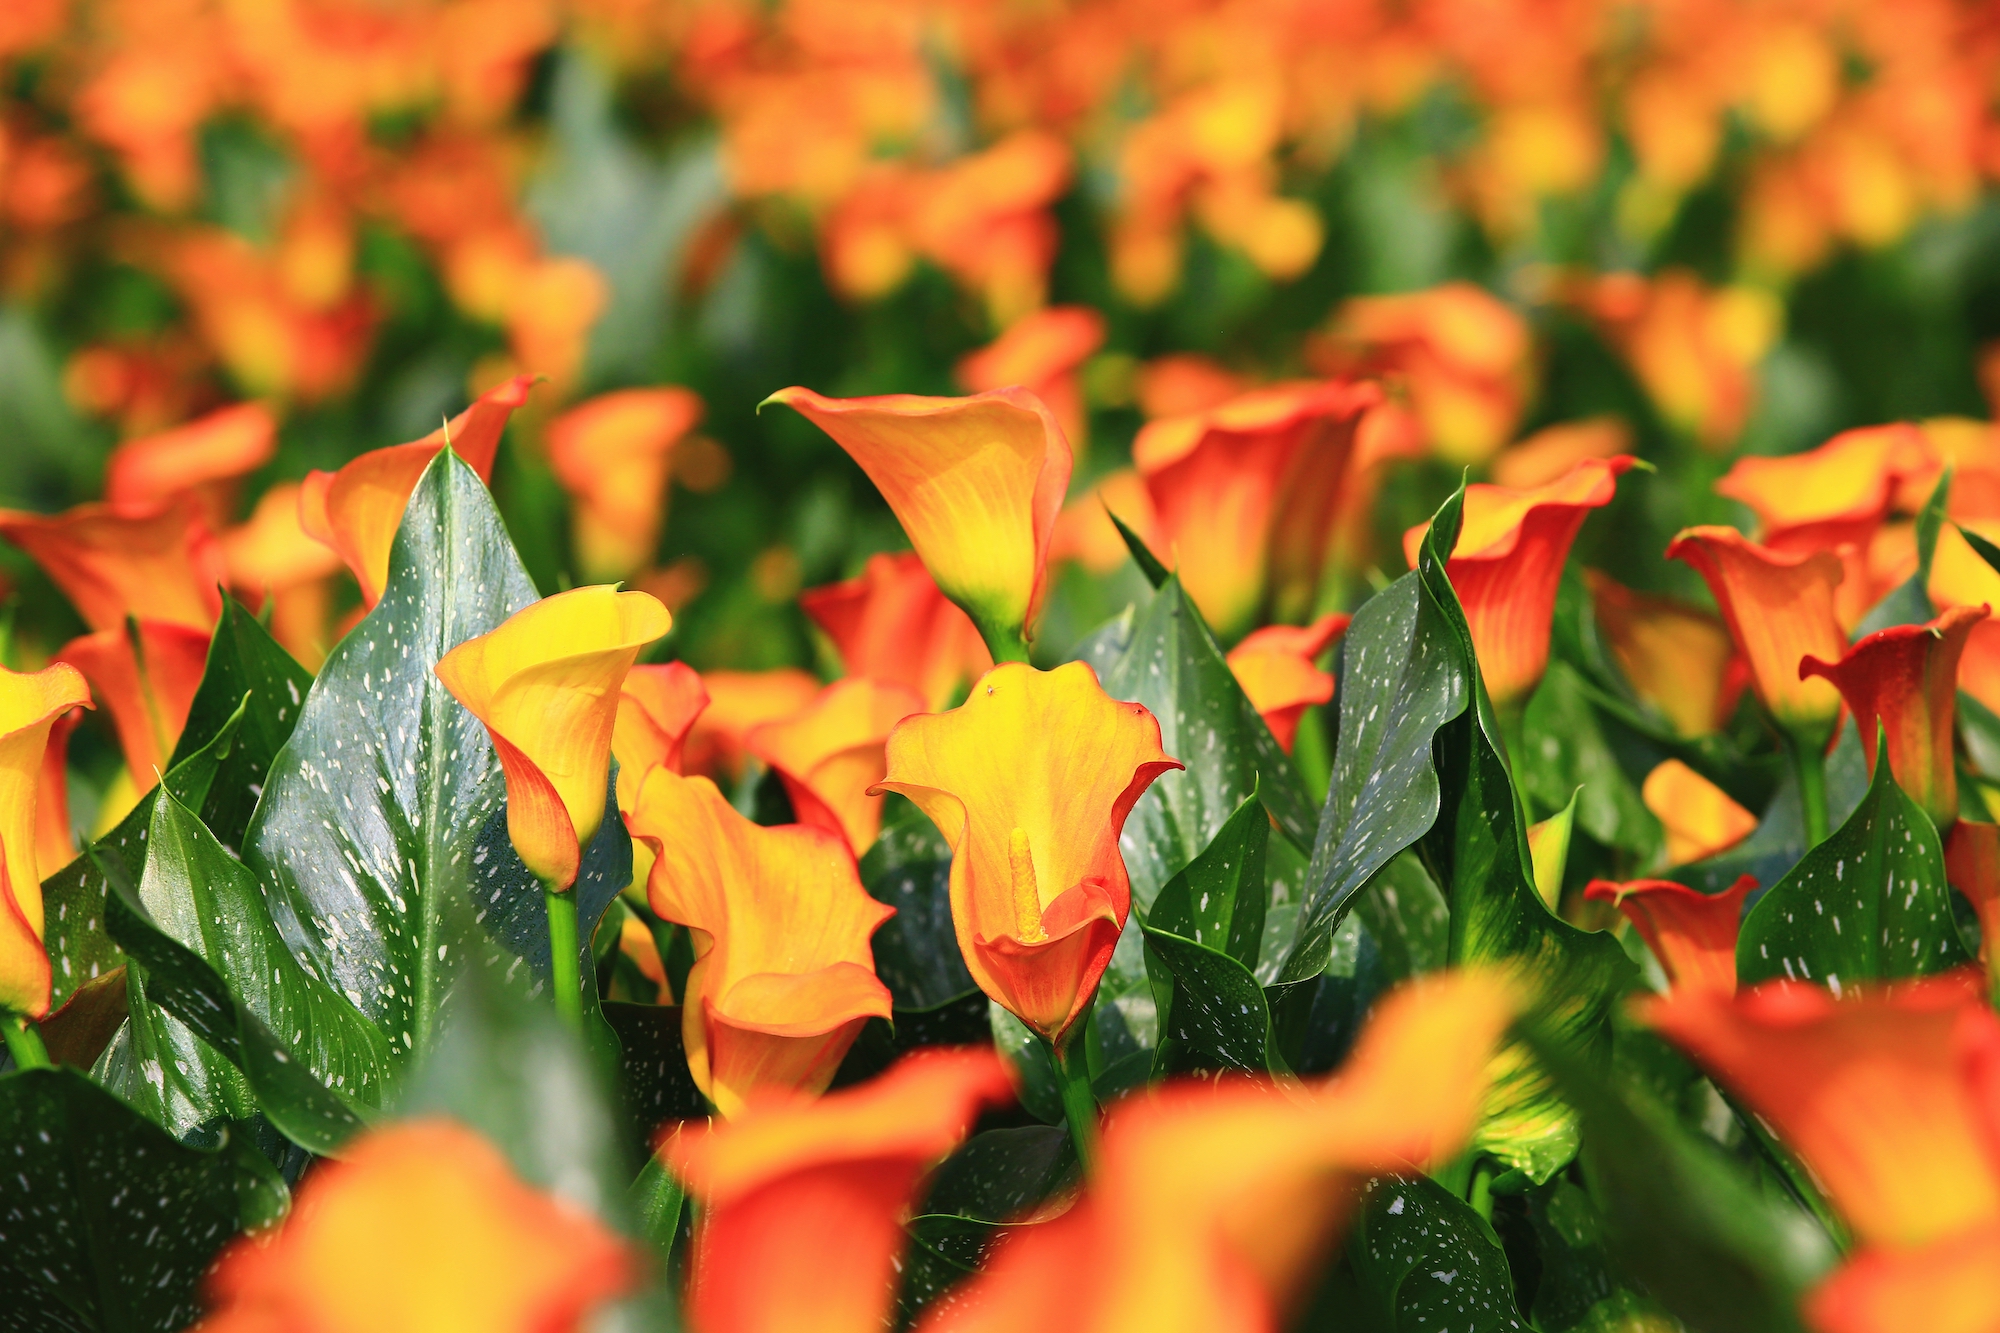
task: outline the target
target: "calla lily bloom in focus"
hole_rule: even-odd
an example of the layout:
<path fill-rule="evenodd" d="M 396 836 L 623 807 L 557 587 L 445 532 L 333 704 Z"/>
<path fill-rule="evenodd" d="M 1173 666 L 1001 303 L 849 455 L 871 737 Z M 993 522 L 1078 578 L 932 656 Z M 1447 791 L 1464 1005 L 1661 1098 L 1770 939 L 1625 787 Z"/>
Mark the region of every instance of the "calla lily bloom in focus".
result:
<path fill-rule="evenodd" d="M 1953 752 L 1959 660 L 1973 626 L 1988 617 L 1988 607 L 1956 607 L 1922 626 L 1892 626 L 1862 638 L 1836 663 L 1807 656 L 1799 666 L 1800 675 L 1822 677 L 1835 683 L 1855 716 L 1872 775 L 1875 761 L 1877 725 L 1886 737 L 1889 764 L 1897 783 L 1931 818 L 1938 829 L 1947 829 L 1958 814 L 1957 778 Z"/>
<path fill-rule="evenodd" d="M 621 809 L 632 810 L 640 783 L 654 765 L 664 765 L 674 772 L 682 772 L 682 760 L 688 735 L 710 700 L 700 675 L 682 662 L 631 666 L 621 686 L 614 725 L 612 749 L 620 765 L 617 793 Z"/>
<path fill-rule="evenodd" d="M 1757 827 L 1757 817 L 1733 800 L 1728 794 L 1679 759 L 1667 759 L 1650 771 L 1641 787 L 1641 802 L 1663 824 L 1668 865 L 1684 865 L 1720 853 L 1745 839 Z"/>
<path fill-rule="evenodd" d="M 995 1051 L 932 1049 L 912 1053 L 876 1079 L 810 1103 L 761 1106 L 730 1122 L 685 1125 L 664 1140 L 661 1153 L 703 1208 L 694 1236 L 686 1310 L 695 1333 L 783 1333 L 804 1328 L 823 1333 L 871 1333 L 884 1327 L 894 1303 L 897 1262 L 906 1238 L 901 1223 L 926 1170 L 963 1140 L 980 1110 L 1013 1100 L 1007 1070 Z"/>
<path fill-rule="evenodd" d="M 1004 388 L 960 399 L 904 395 L 832 400 L 804 388 L 784 388 L 766 400 L 792 407 L 827 432 L 862 467 L 884 497 L 941 590 L 968 613 L 998 657 L 1021 658 L 1044 594 L 1051 535 L 1070 479 L 1071 448 L 1050 410 L 1026 389 Z"/>
<path fill-rule="evenodd" d="M 1846 431 L 1811 451 L 1778 457 L 1750 456 L 1739 459 L 1714 487 L 1717 493 L 1744 503 L 1758 516 L 1760 542 L 1771 549 L 1788 552 L 1831 550 L 1843 543 L 1866 544 L 1887 515 L 1900 486 L 1910 477 L 1937 474 L 1937 459 L 1922 430 L 1908 422 Z"/>
<path fill-rule="evenodd" d="M 1302 716 L 1308 708 L 1331 701 L 1335 688 L 1334 677 L 1316 665 L 1316 660 L 1340 637 L 1352 617 L 1332 612 L 1306 627 L 1270 626 L 1251 632 L 1227 656 L 1227 663 L 1254 708 L 1258 711 L 1283 749 L 1290 754 Z"/>
<path fill-rule="evenodd" d="M 650 595 L 594 585 L 549 597 L 513 615 L 497 629 L 459 644 L 434 669 L 451 693 L 487 727 L 507 780 L 509 834 L 524 863 L 553 892 L 567 891 L 577 876 L 581 849 L 597 832 L 603 816 L 612 740 L 622 683 L 642 647 L 671 629 L 671 615 Z"/>
<path fill-rule="evenodd" d="M 227 407 L 170 430 L 122 443 L 106 462 L 104 499 L 113 506 L 129 509 L 153 506 L 192 492 L 200 506 L 206 523 L 218 527 L 231 516 L 234 483 L 263 465 L 275 455 L 277 423 L 269 407 L 253 402 Z"/>
<path fill-rule="evenodd" d="M 53 517 L 0 510 L 0 536 L 26 552 L 64 593 L 90 628 L 99 631 L 121 629 L 128 614 L 208 629 L 222 610 L 218 586 L 226 577 L 221 551 L 189 500 L 184 499 L 159 508 L 127 510 L 96 504 L 78 506 Z"/>
<path fill-rule="evenodd" d="M 625 578 L 652 562 L 666 508 L 669 471 L 674 447 L 702 416 L 701 399 L 686 388 L 670 387 L 629 389 L 601 395 L 566 411 L 547 425 L 546 439 L 551 467 L 573 501 L 573 531 L 580 568 L 590 581 L 609 581 Z"/>
<path fill-rule="evenodd" d="M 1457 543 L 1447 562 L 1447 573 L 1462 604 L 1487 690 L 1496 704 L 1524 699 L 1539 681 L 1547 665 L 1550 630 L 1563 564 L 1589 510 L 1609 504 L 1615 494 L 1617 478 L 1634 464 L 1628 455 L 1585 462 L 1549 485 L 1521 491 L 1476 483 L 1465 488 L 1463 517 Z M 1404 536 L 1405 553 L 1413 568 L 1428 524 L 1412 527 Z"/>
<path fill-rule="evenodd" d="M 82 636 L 59 649 L 58 658 L 75 666 L 90 683 L 92 690 L 110 711 L 136 792 L 149 791 L 166 767 L 184 727 L 205 668 L 211 635 L 177 623 L 143 620 L 130 626 Z"/>
<path fill-rule="evenodd" d="M 992 658 L 971 619 L 943 595 L 917 555 L 871 555 L 860 577 L 802 593 L 799 606 L 831 639 L 848 674 L 906 686 L 922 695 L 930 708 L 945 708 L 969 682 L 994 665 Z"/>
<path fill-rule="evenodd" d="M 1132 806 L 1159 775 L 1185 766 L 1162 752 L 1158 723 L 1142 705 L 1111 700 L 1087 664 L 1071 663 L 1045 673 L 1023 664 L 1002 664 L 977 682 L 966 704 L 948 713 L 905 718 L 889 736 L 884 790 L 902 793 L 924 810 L 953 848 L 950 884 L 953 923 L 969 971 L 986 993 L 1055 1045 L 1092 998 L 1130 910 L 1129 881 L 1117 840 Z"/>
<path fill-rule="evenodd" d="M 1660 710 L 1679 735 L 1693 737 L 1710 734 L 1724 725 L 1742 690 L 1740 677 L 1732 690 L 1731 664 L 1736 652 L 1727 627 L 1715 615 L 1677 600 L 1633 591 L 1593 570 L 1584 571 L 1593 601 L 1597 627 L 1614 658 L 1640 697 Z"/>
<path fill-rule="evenodd" d="M 805 708 L 790 718 L 761 724 L 746 735 L 746 746 L 778 774 L 793 804 L 798 822 L 842 835 L 858 857 L 874 843 L 880 828 L 882 797 L 870 791 L 886 774 L 885 743 L 893 727 L 906 717 L 927 711 L 923 697 L 904 686 L 861 678 L 847 678 L 828 686 Z"/>
<path fill-rule="evenodd" d="M 48 737 L 57 720 L 73 708 L 91 706 L 86 682 L 74 667 L 59 663 L 33 674 L 17 673 L 0 668 L 0 1009 L 38 1018 L 48 1012 L 52 972 L 43 945 L 44 917 L 37 849 L 37 795 Z"/>
<path fill-rule="evenodd" d="M 726 778 L 733 781 L 740 777 L 750 756 L 745 744 L 746 735 L 760 723 L 794 716 L 822 690 L 821 682 L 810 673 L 798 668 L 779 668 L 767 671 L 713 671 L 703 673 L 702 679 L 710 704 L 698 715 L 685 740 L 682 771 Z"/>
<path fill-rule="evenodd" d="M 1740 651 L 1749 662 L 1757 695 L 1778 722 L 1802 744 L 1818 744 L 1828 737 L 1841 708 L 1840 692 L 1828 681 L 1799 675 L 1800 663 L 1810 655 L 1837 661 L 1846 651 L 1846 640 L 1835 611 L 1834 593 L 1844 574 L 1839 561 L 1828 553 L 1785 556 L 1755 544 L 1730 527 L 1705 526 L 1683 530 L 1668 547 L 1666 556 L 1690 564 L 1708 585 Z"/>
<path fill-rule="evenodd" d="M 1585 899 L 1610 903 L 1631 922 L 1646 942 L 1674 989 L 1705 988 L 1728 997 L 1736 990 L 1736 947 L 1746 897 L 1758 887 L 1755 877 L 1744 874 L 1725 892 L 1711 895 L 1672 881 L 1647 879 L 1621 883 L 1595 879 L 1585 888 Z"/>
<path fill-rule="evenodd" d="M 682 1008 L 683 1041 L 694 1082 L 724 1115 L 733 1117 L 761 1101 L 815 1096 L 824 1090 L 868 1017 L 889 1018 L 892 998 L 875 975 L 868 937 L 894 910 L 866 894 L 846 842 L 839 834 L 799 825 L 760 827 L 736 812 L 706 778 L 685 778 L 659 766 L 647 776 L 629 826 L 656 856 L 649 878 L 649 903 L 661 918 L 690 928 L 695 955 Z"/>
<path fill-rule="evenodd" d="M 452 1121 L 406 1121 L 365 1134 L 307 1177 L 289 1216 L 273 1235 L 244 1238 L 226 1251 L 208 1283 L 215 1310 L 196 1333 L 525 1333 L 581 1333 L 598 1307 L 633 1286 L 639 1267 L 624 1242 L 580 1208 L 525 1185 L 491 1143 Z"/>

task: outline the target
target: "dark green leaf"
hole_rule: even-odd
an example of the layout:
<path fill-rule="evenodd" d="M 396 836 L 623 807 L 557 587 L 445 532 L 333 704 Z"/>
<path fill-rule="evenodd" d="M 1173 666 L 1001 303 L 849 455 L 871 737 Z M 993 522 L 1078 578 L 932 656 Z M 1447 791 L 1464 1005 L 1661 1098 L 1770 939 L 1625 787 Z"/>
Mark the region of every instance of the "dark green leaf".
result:
<path fill-rule="evenodd" d="M 604 1004 L 604 1015 L 621 1042 L 621 1081 L 629 1123 L 628 1140 L 639 1153 L 651 1152 L 653 1138 L 662 1126 L 677 1120 L 702 1118 L 709 1112 L 688 1068 L 682 1037 L 683 1010 L 677 1006 L 613 1003 Z"/>
<path fill-rule="evenodd" d="M 1978 533 L 1962 525 L 1954 524 L 1962 536 L 1977 554 L 1993 569 L 2000 572 L 2000 547 Z"/>
<path fill-rule="evenodd" d="M 635 1221 L 639 1236 L 652 1247 L 656 1260 L 664 1269 L 673 1259 L 674 1246 L 686 1208 L 686 1192 L 658 1156 L 649 1156 L 632 1187 L 627 1207 Z"/>
<path fill-rule="evenodd" d="M 1067 1131 L 1045 1126 L 987 1131 L 970 1139 L 939 1167 L 925 1198 L 907 1225 L 910 1241 L 902 1271 L 899 1302 L 902 1321 L 909 1322 L 942 1293 L 976 1270 L 1003 1223 L 1017 1223 L 1034 1217 L 1038 1209 L 1077 1187 L 1078 1169 Z"/>
<path fill-rule="evenodd" d="M 1230 956 L 1247 969 L 1255 970 L 1261 945 L 1266 906 L 1264 864 L 1270 824 L 1253 788 L 1203 851 L 1163 886 L 1147 915 L 1147 924 L 1157 931 L 1178 936 Z"/>
<path fill-rule="evenodd" d="M 890 990 L 897 1011 L 930 1011 L 974 993 L 978 989 L 964 963 L 952 922 L 949 891 L 951 851 L 933 823 L 912 805 L 905 803 L 899 813 L 884 823 L 877 841 L 860 860 L 860 874 L 870 894 L 897 910 L 877 931 L 871 940 L 876 973 Z"/>
<path fill-rule="evenodd" d="M 1527 1329 L 1515 1302 L 1513 1278 L 1502 1249 L 1485 1222 L 1470 1207 L 1427 1177 L 1373 1179 L 1366 1187 L 1346 1250 L 1360 1296 L 1377 1327 L 1397 1333 L 1423 1333 L 1443 1329 L 1473 1333 Z"/>
<path fill-rule="evenodd" d="M 1115 513 L 1106 504 L 1105 511 L 1121 537 L 1136 564 L 1155 589 L 1161 588 L 1171 575 L 1169 570 L 1150 549 L 1141 537 Z"/>
<path fill-rule="evenodd" d="M 1395 857 L 1372 876 L 1354 900 L 1353 914 L 1365 925 L 1381 955 L 1383 968 L 1391 981 L 1399 981 L 1444 967 L 1448 959 L 1450 914 L 1441 893 L 1415 853 L 1406 851 Z"/>
<path fill-rule="evenodd" d="M 989 1002 L 988 1011 L 993 1040 L 998 1050 L 1013 1066 L 1016 1077 L 1016 1094 L 1022 1108 L 1047 1124 L 1054 1125 L 1064 1121 L 1064 1111 L 1053 1065 L 1047 1045 L 1022 1024 L 1019 1019 L 996 1003 Z M 1097 1003 L 1105 1002 L 1101 991 Z"/>
<path fill-rule="evenodd" d="M 1655 860 L 1665 840 L 1661 824 L 1640 798 L 1644 772 L 1636 777 L 1620 759 L 1619 749 L 1601 724 L 1583 676 L 1565 661 L 1553 660 L 1526 707 L 1522 725 L 1524 744 L 1515 769 L 1526 801 L 1545 813 L 1561 809 L 1574 795 L 1579 826 L 1601 845 L 1626 850 L 1641 864 Z"/>

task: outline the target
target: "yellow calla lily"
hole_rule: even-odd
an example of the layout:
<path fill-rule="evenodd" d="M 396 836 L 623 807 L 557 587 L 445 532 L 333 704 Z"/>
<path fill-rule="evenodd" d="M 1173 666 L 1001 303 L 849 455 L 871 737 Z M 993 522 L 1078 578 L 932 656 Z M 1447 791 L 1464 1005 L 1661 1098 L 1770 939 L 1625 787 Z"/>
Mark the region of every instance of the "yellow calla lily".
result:
<path fill-rule="evenodd" d="M 60 716 L 77 706 L 91 707 L 90 692 L 82 675 L 73 667 L 60 662 L 36 673 L 16 673 L 0 667 L 0 1008 L 37 1018 L 49 1008 L 51 973 L 43 943 L 44 915 L 37 855 L 36 802 L 44 751 L 51 728 Z"/>

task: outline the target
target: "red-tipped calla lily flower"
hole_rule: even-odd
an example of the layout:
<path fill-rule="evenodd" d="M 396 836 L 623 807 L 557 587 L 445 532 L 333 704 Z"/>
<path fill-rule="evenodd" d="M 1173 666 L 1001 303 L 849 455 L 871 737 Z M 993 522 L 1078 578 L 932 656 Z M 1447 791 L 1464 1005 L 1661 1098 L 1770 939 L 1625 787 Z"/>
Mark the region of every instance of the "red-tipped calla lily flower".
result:
<path fill-rule="evenodd" d="M 506 777 L 509 834 L 524 863 L 553 893 L 567 890 L 575 881 L 582 851 L 601 826 L 615 720 L 625 676 L 643 647 L 672 628 L 669 612 L 647 594 L 594 585 L 549 597 L 513 615 L 495 630 L 461 643 L 436 664 L 435 672 L 454 696 L 486 726 Z"/>
<path fill-rule="evenodd" d="M 46 742 L 57 720 L 74 708 L 91 706 L 86 682 L 74 667 L 59 662 L 37 673 L 16 673 L 0 667 L 0 1008 L 38 1019 L 49 1011 L 51 968 L 43 945 L 44 919 L 37 831 L 37 792 L 41 782 Z"/>
<path fill-rule="evenodd" d="M 598 1307 L 634 1286 L 640 1267 L 626 1243 L 581 1209 L 523 1183 L 492 1144 L 452 1120 L 400 1122 L 365 1134 L 307 1176 L 289 1216 L 274 1233 L 238 1240 L 222 1257 L 208 1285 L 216 1311 L 196 1327 L 199 1333 L 581 1333 Z"/>
<path fill-rule="evenodd" d="M 614 725 L 612 750 L 620 765 L 618 794 L 621 810 L 631 811 L 642 779 L 656 765 L 664 765 L 676 773 L 681 772 L 687 737 L 710 700 L 701 676 L 682 662 L 631 666 L 621 684 Z"/>
<path fill-rule="evenodd" d="M 1725 893 L 1710 894 L 1667 880 L 1636 880 L 1623 883 L 1597 879 L 1585 887 L 1585 899 L 1610 903 L 1628 919 L 1648 945 L 1674 990 L 1702 988 L 1729 997 L 1736 989 L 1736 948 L 1746 897 L 1758 887 L 1755 877 L 1743 874 Z"/>
<path fill-rule="evenodd" d="M 1711 734 L 1726 723 L 1745 683 L 1739 675 L 1732 683 L 1730 668 L 1736 652 L 1726 625 L 1713 614 L 1675 599 L 1635 592 L 1591 569 L 1584 576 L 1592 595 L 1597 625 L 1607 647 L 1640 697 L 1660 710 L 1678 734 L 1690 737 Z"/>
<path fill-rule="evenodd" d="M 686 388 L 668 387 L 620 390 L 593 398 L 568 410 L 548 424 L 546 436 L 550 465 L 573 502 L 573 539 L 583 577 L 598 583 L 623 579 L 651 563 L 667 508 L 669 470 L 674 448 L 703 415 L 702 399 Z"/>
<path fill-rule="evenodd" d="M 905 686 L 850 676 L 829 686 L 801 711 L 788 718 L 758 725 L 745 736 L 746 746 L 778 774 L 792 802 L 798 822 L 844 836 L 857 858 L 873 844 L 880 828 L 882 796 L 870 792 L 886 773 L 885 743 L 893 727 L 905 717 L 926 712 L 924 697 Z"/>
<path fill-rule="evenodd" d="M 950 887 L 953 923 L 969 971 L 985 992 L 1041 1036 L 1058 1043 L 1091 998 L 1129 914 L 1131 889 L 1117 840 L 1132 806 L 1158 776 L 1185 765 L 1162 752 L 1158 723 L 1142 705 L 1111 700 L 1087 663 L 1070 663 L 1046 673 L 1022 664 L 1002 664 L 976 683 L 967 704 L 947 713 L 906 718 L 890 733 L 883 790 L 899 792 L 923 809 L 953 848 Z"/>
<path fill-rule="evenodd" d="M 1799 675 L 1800 662 L 1811 655 L 1837 661 L 1846 651 L 1846 638 L 1835 610 L 1834 593 L 1844 574 L 1839 560 L 1826 552 L 1785 556 L 1755 544 L 1730 527 L 1706 526 L 1683 530 L 1668 547 L 1666 556 L 1690 564 L 1706 581 L 1741 653 L 1747 659 L 1758 696 L 1773 717 L 1803 744 L 1820 744 L 1830 733 L 1842 707 L 1839 691 L 1828 681 Z"/>
<path fill-rule="evenodd" d="M 998 655 L 1020 657 L 1043 598 L 1051 535 L 1070 479 L 1071 448 L 1047 405 L 1026 389 L 1004 388 L 963 398 L 931 398 L 906 395 L 831 400 L 804 388 L 784 388 L 765 401 L 791 406 L 826 431 L 858 463 L 884 497 L 941 590 L 967 612 Z"/>
<path fill-rule="evenodd" d="M 181 734 L 205 668 L 211 637 L 206 631 L 171 622 L 141 620 L 120 628 L 82 636 L 65 645 L 56 656 L 76 667 L 111 714 L 136 792 L 148 791 L 164 771 Z"/>
<path fill-rule="evenodd" d="M 724 1115 L 733 1117 L 762 1101 L 815 1096 L 824 1090 L 868 1017 L 890 1017 L 892 997 L 875 975 L 868 937 L 893 911 L 863 890 L 853 857 L 841 835 L 800 825 L 760 827 L 736 812 L 707 778 L 685 778 L 660 766 L 647 775 L 629 825 L 655 854 L 648 887 L 650 905 L 661 918 L 690 928 L 695 954 L 682 1009 L 683 1040 L 693 1081 Z"/>
<path fill-rule="evenodd" d="M 901 1221 L 926 1171 L 963 1140 L 980 1110 L 1013 1100 L 1006 1066 L 993 1050 L 932 1049 L 912 1053 L 874 1080 L 811 1103 L 764 1105 L 726 1123 L 686 1124 L 663 1140 L 661 1153 L 703 1208 L 693 1240 L 686 1308 L 694 1333 L 779 1333 L 810 1328 L 820 1333 L 873 1333 L 886 1325 L 894 1303 L 898 1257 L 906 1240 Z"/>
<path fill-rule="evenodd" d="M 1331 701 L 1335 688 L 1334 677 L 1315 663 L 1344 632 L 1352 617 L 1331 612 L 1305 627 L 1271 626 L 1251 632 L 1227 656 L 1227 662 L 1242 689 L 1287 753 L 1291 752 L 1302 716 L 1309 707 Z"/>
<path fill-rule="evenodd" d="M 1636 460 L 1623 455 L 1607 460 L 1587 460 L 1546 486 L 1521 491 L 1481 484 L 1466 486 L 1461 527 L 1446 570 L 1463 607 L 1487 689 L 1496 704 L 1525 699 L 1545 672 L 1556 595 L 1571 546 L 1589 510 L 1611 503 L 1618 479 Z M 1404 536 L 1405 553 L 1413 568 L 1428 524 L 1412 527 Z"/>
<path fill-rule="evenodd" d="M 1721 789 L 1680 760 L 1670 758 L 1653 768 L 1642 785 L 1641 798 L 1646 808 L 1660 820 L 1666 835 L 1667 864 L 1682 865 L 1718 854 L 1746 838 L 1757 827 L 1757 817 L 1737 803 Z"/>
<path fill-rule="evenodd" d="M 1899 1333 L 1917 1327 L 1929 1333 L 1989 1333 L 2000 1326 L 2000 1284 L 1994 1277 L 2000 1270 L 2000 1220 L 1914 1250 L 1878 1248 L 1861 1252 L 1814 1288 L 1803 1304 L 1803 1312 L 1813 1333 Z"/>
<path fill-rule="evenodd" d="M 209 526 L 219 528 L 231 515 L 235 483 L 270 460 L 276 451 L 276 419 L 268 407 L 254 402 L 224 408 L 167 431 L 128 441 L 115 448 L 106 464 L 104 500 L 115 507 L 128 510 L 150 508 L 183 495 L 194 495 Z"/>
<path fill-rule="evenodd" d="M 790 717 L 805 707 L 821 691 L 821 682 L 809 672 L 796 668 L 780 668 L 766 671 L 710 671 L 701 675 L 710 702 L 697 718 L 685 741 L 682 771 L 738 779 L 749 757 L 744 741 L 749 731 L 761 723 Z"/>
<path fill-rule="evenodd" d="M 1886 738 L 1889 763 L 1897 784 L 1944 830 L 1957 818 L 1958 804 L 1956 771 L 1953 752 L 1959 660 L 1973 625 L 1989 616 L 1988 607 L 1956 607 L 1922 626 L 1892 626 L 1864 637 L 1835 663 L 1808 656 L 1799 664 L 1800 677 L 1822 677 L 1835 684 L 1855 716 L 1872 774 L 1878 723 Z"/>
<path fill-rule="evenodd" d="M 1845 431 L 1813 450 L 1779 457 L 1750 456 L 1739 459 L 1713 489 L 1719 494 L 1742 502 L 1756 514 L 1760 525 L 1759 541 L 1770 549 L 1792 553 L 1834 549 L 1845 542 L 1866 546 L 1889 512 L 1899 487 L 1910 477 L 1937 473 L 1937 455 L 1921 430 L 1910 422 Z"/>
<path fill-rule="evenodd" d="M 1079 367 L 1105 342 L 1106 324 L 1102 314 L 1087 306 L 1054 306 L 1021 317 L 989 345 L 960 359 L 955 372 L 961 386 L 974 393 L 1016 386 L 1024 387 L 1045 402 L 1080 459 L 1088 450 L 1088 413 L 1078 374 Z"/>
<path fill-rule="evenodd" d="M 1494 484 L 1513 489 L 1527 489 L 1545 485 L 1569 473 L 1579 463 L 1593 459 L 1604 460 L 1631 452 L 1632 430 L 1622 419 L 1611 415 L 1552 424 L 1509 446 L 1492 460 L 1488 476 Z"/>
<path fill-rule="evenodd" d="M 992 658 L 970 618 L 942 594 L 918 555 L 871 555 L 860 577 L 801 593 L 800 606 L 833 643 L 848 674 L 905 686 L 921 694 L 930 708 L 945 708 L 969 682 L 994 665 Z"/>
<path fill-rule="evenodd" d="M 126 510 L 98 504 L 82 505 L 52 516 L 0 510 L 0 535 L 30 555 L 67 597 L 92 630 L 121 630 L 128 615 L 209 629 L 221 611 L 220 585 L 226 576 L 221 551 L 190 500 L 183 499 L 160 508 Z"/>

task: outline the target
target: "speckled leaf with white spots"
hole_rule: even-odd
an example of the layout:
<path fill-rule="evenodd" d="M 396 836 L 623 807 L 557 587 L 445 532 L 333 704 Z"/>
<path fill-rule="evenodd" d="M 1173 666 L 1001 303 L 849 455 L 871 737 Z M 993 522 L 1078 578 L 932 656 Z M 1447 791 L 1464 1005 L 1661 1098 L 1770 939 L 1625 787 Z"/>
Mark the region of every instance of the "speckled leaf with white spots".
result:
<path fill-rule="evenodd" d="M 971 1138 L 938 1167 L 926 1196 L 906 1225 L 909 1241 L 902 1266 L 899 1299 L 901 1318 L 906 1323 L 977 1268 L 1002 1225 L 1033 1218 L 1038 1207 L 1076 1185 L 1078 1172 L 1068 1133 L 1055 1127 L 1034 1126 L 986 1131 Z"/>
<path fill-rule="evenodd" d="M 1355 1226 L 1345 1248 L 1362 1299 L 1370 1308 L 1372 1326 L 1397 1333 L 1425 1333 L 1446 1328 L 1457 1333 L 1500 1333 L 1528 1328 L 1516 1305 L 1513 1277 L 1505 1254 L 1485 1222 L 1470 1207 L 1426 1176 L 1375 1179 L 1366 1186 Z"/>
<path fill-rule="evenodd" d="M 1917 976 L 1946 970 L 1971 961 L 1955 928 L 1939 838 L 1928 817 L 1896 785 L 1886 761 L 1879 761 L 1866 796 L 1839 829 L 1812 850 L 1758 901 L 1744 921 L 1738 942 L 1737 969 L 1741 985 L 1779 978 L 1813 981 L 1838 989 L 1857 982 Z"/>

